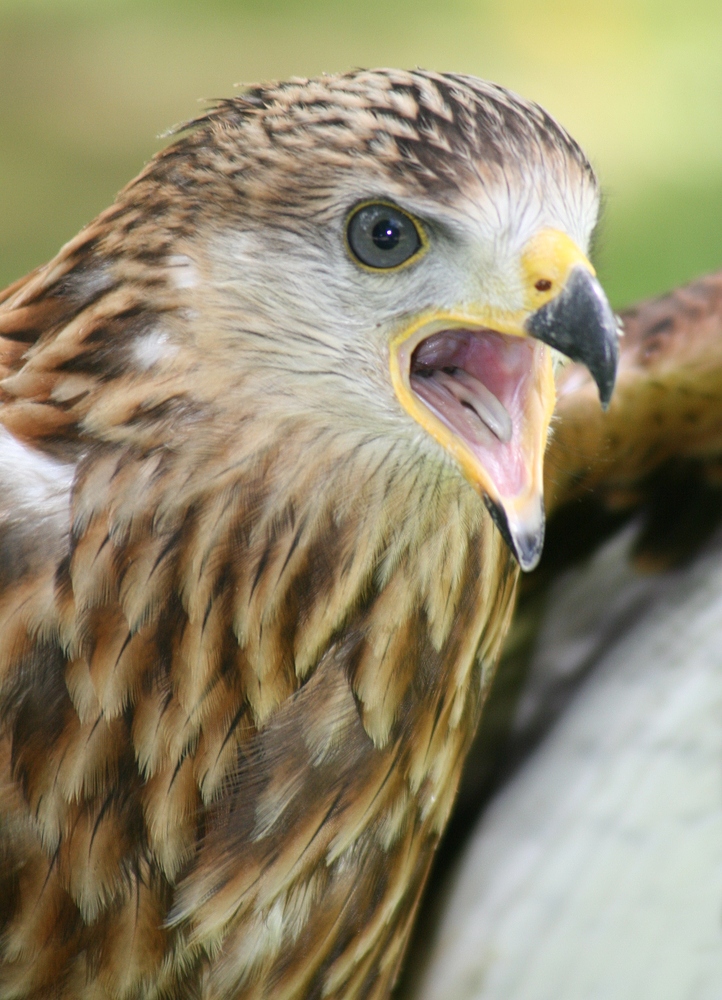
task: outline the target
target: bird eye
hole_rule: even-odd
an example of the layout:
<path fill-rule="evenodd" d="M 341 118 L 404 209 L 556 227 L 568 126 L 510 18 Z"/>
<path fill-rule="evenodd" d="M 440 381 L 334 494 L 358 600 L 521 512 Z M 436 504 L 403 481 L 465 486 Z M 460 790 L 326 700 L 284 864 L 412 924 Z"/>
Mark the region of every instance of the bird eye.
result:
<path fill-rule="evenodd" d="M 395 268 L 404 263 L 417 253 L 423 245 L 419 229 L 411 217 L 399 209 L 385 204 L 366 204 L 353 213 L 348 223 L 347 230 L 348 243 L 352 252 L 359 261 L 369 267 L 381 269 Z"/>

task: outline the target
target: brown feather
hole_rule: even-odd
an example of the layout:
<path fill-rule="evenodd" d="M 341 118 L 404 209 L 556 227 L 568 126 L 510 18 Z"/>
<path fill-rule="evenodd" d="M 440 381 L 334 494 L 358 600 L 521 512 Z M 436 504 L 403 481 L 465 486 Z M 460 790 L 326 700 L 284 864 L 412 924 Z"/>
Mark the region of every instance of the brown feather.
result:
<path fill-rule="evenodd" d="M 494 216 L 494 194 L 547 176 L 549 192 L 594 187 L 592 171 L 575 142 L 540 108 L 473 78 L 392 71 L 358 73 L 268 86 L 219 104 L 162 153 L 55 259 L 0 295 L 0 362 L 4 367 L 0 421 L 17 451 L 22 505 L 1 513 L 16 555 L 0 575 L 0 805 L 6 898 L 0 905 L 0 997 L 217 999 L 385 998 L 392 987 L 436 844 L 446 820 L 511 613 L 517 571 L 480 497 L 453 461 L 403 412 L 391 389 L 377 313 L 364 338 L 347 336 L 356 309 L 374 299 L 321 268 L 329 239 L 352 203 L 380 191 L 465 213 L 476 199 Z M 374 304 L 390 323 L 429 302 L 402 303 L 385 291 Z M 308 283 L 319 276 L 338 296 L 337 312 L 325 316 Z"/>

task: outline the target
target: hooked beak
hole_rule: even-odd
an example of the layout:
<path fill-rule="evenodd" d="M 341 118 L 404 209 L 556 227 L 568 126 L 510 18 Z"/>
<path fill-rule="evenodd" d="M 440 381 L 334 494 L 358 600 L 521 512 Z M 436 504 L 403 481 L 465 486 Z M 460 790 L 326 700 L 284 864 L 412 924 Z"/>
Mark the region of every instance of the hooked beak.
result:
<path fill-rule="evenodd" d="M 561 352 L 571 359 L 585 365 L 597 384 L 602 408 L 607 409 L 613 391 L 619 354 L 617 322 L 606 297 L 596 277 L 585 267 L 578 265 L 572 269 L 560 294 L 533 313 L 526 322 L 525 329 L 529 334 Z"/>
<path fill-rule="evenodd" d="M 452 310 L 434 310 L 417 317 L 397 333 L 390 343 L 391 380 L 401 405 L 458 463 L 464 475 L 481 494 L 492 517 L 523 570 L 533 570 L 540 558 L 544 536 L 543 457 L 556 397 L 550 346 L 587 365 L 598 386 L 603 407 L 608 404 L 615 380 L 618 352 L 616 319 L 585 255 L 565 233 L 545 229 L 532 239 L 521 256 L 524 302 L 522 309 L 507 311 L 478 305 Z"/>

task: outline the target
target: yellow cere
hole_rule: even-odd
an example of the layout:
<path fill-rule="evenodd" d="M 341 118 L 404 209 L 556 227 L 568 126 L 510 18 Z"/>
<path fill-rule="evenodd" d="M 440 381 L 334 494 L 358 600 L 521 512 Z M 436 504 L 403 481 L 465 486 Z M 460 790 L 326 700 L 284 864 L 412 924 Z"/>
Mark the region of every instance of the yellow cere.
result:
<path fill-rule="evenodd" d="M 529 240 L 522 253 L 521 257 L 526 311 L 534 312 L 560 293 L 567 281 L 570 271 L 576 266 L 582 266 L 593 275 L 597 272 L 577 244 L 565 232 L 549 228 L 541 231 Z"/>

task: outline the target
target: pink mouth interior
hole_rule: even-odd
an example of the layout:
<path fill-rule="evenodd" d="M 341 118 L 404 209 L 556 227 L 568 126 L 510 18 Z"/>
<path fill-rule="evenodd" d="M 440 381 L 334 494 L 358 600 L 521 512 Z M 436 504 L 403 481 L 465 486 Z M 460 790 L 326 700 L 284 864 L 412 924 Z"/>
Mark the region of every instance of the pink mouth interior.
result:
<path fill-rule="evenodd" d="M 533 389 L 535 361 L 538 345 L 535 341 L 484 330 L 452 329 L 435 334 L 420 343 L 411 357 L 410 386 L 431 411 L 464 442 L 485 469 L 502 497 L 519 495 L 529 478 L 528 465 L 529 458 L 524 449 L 524 435 L 529 396 Z"/>

